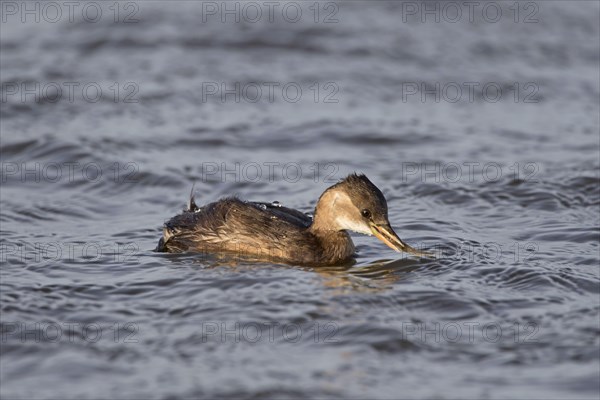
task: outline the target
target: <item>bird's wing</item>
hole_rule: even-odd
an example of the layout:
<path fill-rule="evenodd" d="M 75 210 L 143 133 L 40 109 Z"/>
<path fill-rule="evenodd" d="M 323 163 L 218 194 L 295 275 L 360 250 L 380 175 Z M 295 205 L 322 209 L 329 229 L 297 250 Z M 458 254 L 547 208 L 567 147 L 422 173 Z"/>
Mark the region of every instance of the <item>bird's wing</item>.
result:
<path fill-rule="evenodd" d="M 252 202 L 247 202 L 272 214 L 278 218 L 288 222 L 292 224 L 301 228 L 306 228 L 310 226 L 312 222 L 312 218 L 308 215 L 300 211 L 290 208 L 284 207 L 276 203 Z"/>

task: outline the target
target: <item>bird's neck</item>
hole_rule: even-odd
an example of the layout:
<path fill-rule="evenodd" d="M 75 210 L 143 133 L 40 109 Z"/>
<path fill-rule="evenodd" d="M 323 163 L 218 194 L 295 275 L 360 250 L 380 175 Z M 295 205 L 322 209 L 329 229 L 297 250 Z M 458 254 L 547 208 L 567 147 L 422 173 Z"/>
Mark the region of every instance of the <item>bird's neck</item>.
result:
<path fill-rule="evenodd" d="M 323 253 L 322 256 L 327 262 L 337 262 L 345 260 L 349 258 L 354 254 L 355 248 L 350 235 L 345 231 L 336 231 L 328 229 L 321 229 L 313 223 L 308 229 L 318 240 Z"/>
<path fill-rule="evenodd" d="M 339 231 L 336 228 L 335 208 L 338 195 L 335 191 L 328 189 L 320 197 L 315 207 L 313 221 L 310 227 L 313 233 L 318 231 L 327 232 Z"/>

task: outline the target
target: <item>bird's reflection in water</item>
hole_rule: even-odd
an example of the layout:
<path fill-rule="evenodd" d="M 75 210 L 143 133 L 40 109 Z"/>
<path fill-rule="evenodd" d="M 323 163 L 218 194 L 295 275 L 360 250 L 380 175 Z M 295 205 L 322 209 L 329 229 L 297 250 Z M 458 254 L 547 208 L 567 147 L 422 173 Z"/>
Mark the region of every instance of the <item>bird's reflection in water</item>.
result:
<path fill-rule="evenodd" d="M 405 278 L 411 273 L 425 265 L 426 261 L 422 259 L 408 257 L 397 259 L 380 259 L 364 264 L 358 264 L 354 259 L 342 264 L 323 266 L 297 266 L 271 263 L 246 255 L 187 253 L 172 254 L 164 253 L 155 253 L 155 256 L 168 259 L 174 264 L 196 266 L 204 270 L 211 269 L 226 268 L 234 270 L 261 270 L 266 268 L 289 269 L 301 270 L 316 274 L 324 286 L 328 288 L 338 289 L 345 294 L 350 291 L 361 292 L 377 292 L 384 291 Z"/>
<path fill-rule="evenodd" d="M 335 266 L 328 266 L 312 268 L 311 270 L 317 273 L 322 279 L 323 284 L 327 287 L 340 289 L 344 291 L 348 290 L 372 292 L 383 291 L 404 278 L 408 274 L 423 266 L 422 260 L 416 259 L 404 258 L 402 259 L 380 259 L 364 265 L 358 265 L 351 263 Z"/>

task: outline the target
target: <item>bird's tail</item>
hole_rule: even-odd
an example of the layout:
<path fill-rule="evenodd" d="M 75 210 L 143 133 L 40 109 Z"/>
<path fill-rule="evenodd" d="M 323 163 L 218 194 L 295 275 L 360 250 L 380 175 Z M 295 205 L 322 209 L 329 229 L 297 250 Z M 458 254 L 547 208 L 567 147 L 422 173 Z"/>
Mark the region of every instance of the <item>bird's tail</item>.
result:
<path fill-rule="evenodd" d="M 190 192 L 190 195 L 189 200 L 187 206 L 187 210 L 184 211 L 194 212 L 198 210 L 200 208 L 196 205 L 195 200 L 194 191 L 195 185 L 195 181 Z"/>

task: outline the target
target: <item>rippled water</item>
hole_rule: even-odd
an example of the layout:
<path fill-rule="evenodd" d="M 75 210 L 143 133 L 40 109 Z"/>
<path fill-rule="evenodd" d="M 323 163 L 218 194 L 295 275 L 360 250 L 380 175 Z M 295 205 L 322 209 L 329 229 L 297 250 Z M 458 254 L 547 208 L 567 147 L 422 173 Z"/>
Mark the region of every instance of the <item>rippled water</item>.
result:
<path fill-rule="evenodd" d="M 293 3 L 304 12 L 297 23 L 275 15 L 221 20 L 220 2 L 120 2 L 118 19 L 108 3 L 102 3 L 103 16 L 95 24 L 76 14 L 73 23 L 64 15 L 57 23 L 25 21 L 3 4 L 0 46 L 2 187 L 1 194 L 1 394 L 3 398 L 186 398 L 190 397 L 323 398 L 598 398 L 600 369 L 599 176 L 599 7 L 597 2 L 522 2 L 516 17 L 513 2 L 498 2 L 503 17 L 494 24 L 477 9 L 471 22 L 466 9 L 458 22 L 427 20 L 423 23 L 414 13 L 443 3 L 360 2 L 324 3 L 301 2 Z M 420 260 L 396 254 L 373 238 L 355 236 L 358 253 L 355 263 L 336 267 L 311 268 L 254 263 L 243 259 L 154 253 L 162 223 L 182 209 L 194 182 L 199 204 L 233 193 L 250 200 L 275 201 L 309 213 L 323 190 L 352 171 L 364 172 L 386 195 L 394 228 L 411 245 L 436 249 L 438 260 Z"/>

